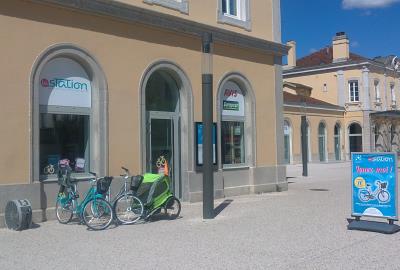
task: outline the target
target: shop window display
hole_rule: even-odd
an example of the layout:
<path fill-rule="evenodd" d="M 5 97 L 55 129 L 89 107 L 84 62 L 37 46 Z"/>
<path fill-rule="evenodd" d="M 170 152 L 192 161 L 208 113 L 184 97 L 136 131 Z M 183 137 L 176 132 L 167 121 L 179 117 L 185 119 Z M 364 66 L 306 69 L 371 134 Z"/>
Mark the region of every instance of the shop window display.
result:
<path fill-rule="evenodd" d="M 88 172 L 89 134 L 89 115 L 58 114 L 41 113 L 40 118 L 40 171 L 42 175 L 49 175 L 57 173 L 58 163 L 60 159 L 69 159 L 73 169 L 76 173 Z"/>

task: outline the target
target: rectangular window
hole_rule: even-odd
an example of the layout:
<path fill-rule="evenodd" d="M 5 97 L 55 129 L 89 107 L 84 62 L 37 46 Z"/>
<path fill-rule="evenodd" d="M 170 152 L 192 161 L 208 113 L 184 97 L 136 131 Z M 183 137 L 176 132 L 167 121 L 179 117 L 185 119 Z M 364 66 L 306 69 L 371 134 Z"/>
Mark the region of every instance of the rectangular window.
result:
<path fill-rule="evenodd" d="M 39 152 L 40 160 L 40 175 L 44 176 L 49 175 L 56 174 L 58 167 L 58 161 L 65 158 L 70 160 L 73 171 L 77 173 L 82 172 L 88 172 L 89 164 L 89 115 L 56 114 L 46 113 L 40 113 L 40 148 Z"/>
<path fill-rule="evenodd" d="M 232 25 L 240 27 L 245 29 L 249 31 L 251 30 L 250 13 L 249 8 L 249 0 L 219 0 L 218 22 Z"/>
<path fill-rule="evenodd" d="M 380 93 L 379 84 L 379 80 L 375 80 L 374 82 L 375 98 L 377 103 L 380 103 L 381 102 Z"/>
<path fill-rule="evenodd" d="M 245 157 L 244 134 L 244 122 L 226 121 L 221 121 L 221 136 L 222 136 L 221 140 L 222 162 L 224 165 L 239 164 L 245 164 Z"/>
<path fill-rule="evenodd" d="M 358 81 L 349 81 L 349 94 L 350 102 L 359 102 L 359 92 Z"/>
<path fill-rule="evenodd" d="M 395 85 L 394 84 L 390 84 L 391 95 L 392 99 L 392 104 L 394 104 L 395 106 L 396 102 L 395 87 Z"/>
<path fill-rule="evenodd" d="M 188 14 L 189 12 L 189 5 L 188 0 L 143 0 L 143 2 L 153 5 L 157 5 L 172 9 L 180 11 L 182 13 Z"/>
<path fill-rule="evenodd" d="M 235 17 L 239 17 L 238 8 L 238 2 L 240 2 L 240 0 L 222 0 L 222 8 L 224 15 L 227 15 Z"/>

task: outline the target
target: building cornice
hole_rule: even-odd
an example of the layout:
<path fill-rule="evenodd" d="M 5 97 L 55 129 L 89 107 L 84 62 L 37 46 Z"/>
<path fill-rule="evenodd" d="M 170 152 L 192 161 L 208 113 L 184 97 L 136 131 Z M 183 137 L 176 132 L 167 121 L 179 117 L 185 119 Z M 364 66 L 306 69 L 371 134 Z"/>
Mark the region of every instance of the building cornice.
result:
<path fill-rule="evenodd" d="M 319 66 L 305 67 L 307 68 L 297 67 L 289 69 L 283 69 L 283 77 L 289 76 L 293 76 L 305 74 L 310 73 L 314 73 L 334 71 L 351 68 L 358 67 L 363 68 L 369 66 L 379 68 L 390 71 L 393 71 L 393 69 L 386 66 L 385 65 L 372 60 L 363 60 L 359 61 L 349 61 L 337 63 L 333 63 Z"/>
<path fill-rule="evenodd" d="M 284 107 L 292 108 L 296 108 L 304 110 L 306 109 L 310 109 L 323 110 L 328 111 L 345 112 L 345 109 L 341 107 L 338 106 L 338 108 L 332 108 L 321 106 L 317 106 L 308 104 L 307 106 L 301 105 L 292 104 L 284 103 Z"/>
<path fill-rule="evenodd" d="M 255 49 L 267 54 L 278 56 L 283 56 L 287 54 L 289 47 L 279 43 L 261 39 L 245 35 L 231 31 L 192 21 L 178 17 L 131 5 L 111 0 L 29 0 L 41 4 L 49 4 L 95 15 L 104 16 L 131 23 L 136 23 L 189 35 L 200 37 L 205 33 L 212 33 L 214 41 L 248 49 Z"/>

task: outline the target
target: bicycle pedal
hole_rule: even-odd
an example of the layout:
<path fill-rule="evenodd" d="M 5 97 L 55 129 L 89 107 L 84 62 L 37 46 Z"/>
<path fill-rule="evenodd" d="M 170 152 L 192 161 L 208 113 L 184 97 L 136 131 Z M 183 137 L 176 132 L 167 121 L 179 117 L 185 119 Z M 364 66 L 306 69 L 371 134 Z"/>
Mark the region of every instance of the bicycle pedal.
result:
<path fill-rule="evenodd" d="M 79 194 L 75 194 L 73 197 L 74 199 L 78 199 L 79 198 Z"/>

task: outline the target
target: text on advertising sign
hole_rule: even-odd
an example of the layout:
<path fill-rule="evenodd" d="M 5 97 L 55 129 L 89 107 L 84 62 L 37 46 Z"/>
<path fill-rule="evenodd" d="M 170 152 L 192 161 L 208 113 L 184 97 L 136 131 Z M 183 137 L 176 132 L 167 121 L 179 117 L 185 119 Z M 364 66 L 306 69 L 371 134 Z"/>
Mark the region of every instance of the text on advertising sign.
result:
<path fill-rule="evenodd" d="M 227 81 L 223 86 L 222 93 L 222 115 L 225 116 L 239 116 L 243 117 L 244 115 L 244 97 L 242 92 L 239 86 L 235 83 L 231 81 Z"/>
<path fill-rule="evenodd" d="M 40 105 L 55 106 L 66 106 L 90 108 L 91 106 L 91 83 L 87 74 L 80 64 L 68 58 L 55 58 L 47 63 L 40 74 L 39 97 L 39 101 Z"/>
<path fill-rule="evenodd" d="M 397 159 L 395 153 L 352 153 L 352 214 L 355 216 L 366 216 L 379 217 L 391 219 L 397 219 Z"/>

